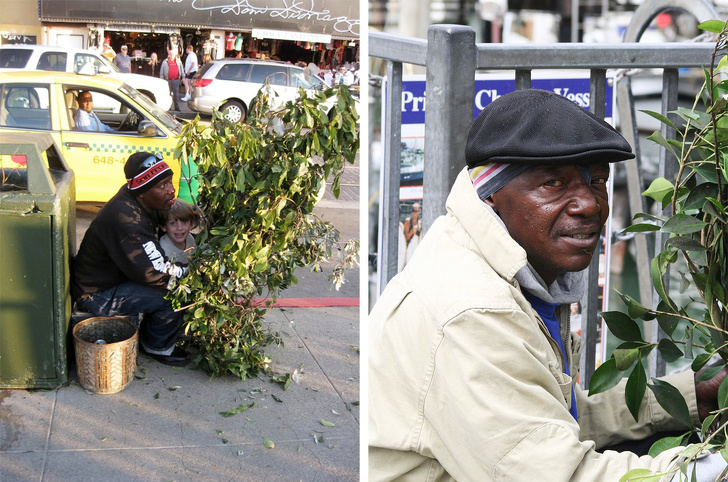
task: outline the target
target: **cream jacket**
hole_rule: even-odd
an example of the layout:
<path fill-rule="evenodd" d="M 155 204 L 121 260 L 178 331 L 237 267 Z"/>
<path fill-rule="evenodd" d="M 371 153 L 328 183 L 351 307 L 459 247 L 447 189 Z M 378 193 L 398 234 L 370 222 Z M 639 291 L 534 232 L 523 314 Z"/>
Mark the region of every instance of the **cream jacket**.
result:
<path fill-rule="evenodd" d="M 369 317 L 369 480 L 457 481 L 618 481 L 629 469 L 646 468 L 659 472 L 669 467 L 678 448 L 654 458 L 610 451 L 600 454 L 594 450 L 628 439 L 644 438 L 658 430 L 684 430 L 659 407 L 649 389 L 641 406 L 639 424 L 634 421 L 624 402 L 623 386 L 590 398 L 575 385 L 579 423 L 569 414 L 571 380 L 564 372 L 564 359 L 543 323 L 523 296 L 513 275 L 526 264 L 526 253 L 482 204 L 465 170 L 458 177 L 447 202 L 447 215 L 439 218 L 424 237 L 411 262 L 388 285 Z M 693 375 L 690 371 L 665 379 L 683 392 L 694 420 L 698 420 Z M 565 339 L 567 350 L 575 344 Z M 568 333 L 568 320 L 561 331 Z"/>

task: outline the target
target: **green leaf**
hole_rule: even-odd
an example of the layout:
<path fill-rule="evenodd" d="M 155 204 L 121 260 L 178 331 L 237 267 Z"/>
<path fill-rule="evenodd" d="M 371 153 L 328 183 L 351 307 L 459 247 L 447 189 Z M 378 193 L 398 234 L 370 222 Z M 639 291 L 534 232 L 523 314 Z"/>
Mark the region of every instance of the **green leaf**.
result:
<path fill-rule="evenodd" d="M 671 144 L 664 137 L 659 131 L 656 131 L 646 138 L 662 146 L 676 158 L 679 159 L 678 155 Z M 670 201 L 671 195 L 669 197 L 662 200 L 663 208 Z"/>
<path fill-rule="evenodd" d="M 632 220 L 642 219 L 646 219 L 654 221 L 661 224 L 666 220 L 662 217 L 657 216 L 647 213 L 638 213 L 633 216 Z"/>
<path fill-rule="evenodd" d="M 642 194 L 643 196 L 647 196 L 664 205 L 670 200 L 674 191 L 674 185 L 666 179 L 658 176 Z M 673 149 L 665 142 L 665 147 L 671 150 Z M 658 137 L 662 137 L 657 131 Z"/>
<path fill-rule="evenodd" d="M 691 365 L 692 372 L 697 372 L 705 366 L 705 365 L 710 359 L 712 355 L 708 353 L 703 353 L 695 357 Z"/>
<path fill-rule="evenodd" d="M 327 427 L 334 427 L 336 426 L 334 423 L 321 419 L 320 422 L 321 425 Z"/>
<path fill-rule="evenodd" d="M 646 391 L 647 379 L 645 369 L 640 358 L 638 358 L 637 363 L 629 377 L 625 389 L 625 399 L 629 410 L 636 422 L 638 420 L 639 410 Z"/>
<path fill-rule="evenodd" d="M 625 371 L 630 368 L 639 357 L 640 353 L 639 348 L 631 348 L 627 349 L 615 349 L 613 353 L 615 360 L 616 364 L 616 368 L 621 371 Z"/>
<path fill-rule="evenodd" d="M 266 437 L 263 437 L 263 443 L 265 448 L 270 449 L 274 449 L 275 447 L 275 443 L 270 439 Z"/>
<path fill-rule="evenodd" d="M 716 198 L 718 194 L 718 185 L 710 182 L 704 182 L 696 186 L 691 190 L 686 199 L 682 208 L 684 211 L 691 210 L 702 209 L 707 198 Z"/>
<path fill-rule="evenodd" d="M 724 367 L 722 366 L 716 366 L 707 369 L 699 374 L 696 380 L 698 382 L 702 381 L 706 381 L 712 379 L 722 371 Z"/>
<path fill-rule="evenodd" d="M 722 380 L 718 390 L 718 396 L 717 400 L 719 409 L 724 409 L 728 404 L 728 376 Z"/>
<path fill-rule="evenodd" d="M 710 430 L 710 427 L 717 416 L 717 414 L 711 414 L 706 417 L 703 422 L 701 428 L 701 435 L 703 439 Z"/>
<path fill-rule="evenodd" d="M 630 318 L 634 319 L 643 317 L 647 313 L 652 311 L 645 307 L 637 301 L 632 297 L 628 295 L 615 290 L 627 306 L 628 310 L 628 314 Z"/>
<path fill-rule="evenodd" d="M 624 229 L 621 233 L 630 233 L 634 232 L 634 233 L 658 231 L 662 228 L 658 225 L 650 223 L 640 223 L 638 224 L 633 224 Z"/>
<path fill-rule="evenodd" d="M 244 170 L 240 170 L 237 174 L 236 179 L 236 190 L 241 193 L 244 193 L 246 189 L 246 175 Z"/>
<path fill-rule="evenodd" d="M 668 338 L 664 338 L 659 341 L 657 349 L 660 353 L 663 360 L 668 363 L 674 362 L 683 356 L 682 352 L 673 341 Z"/>
<path fill-rule="evenodd" d="M 606 322 L 609 329 L 617 338 L 627 341 L 644 341 L 639 326 L 629 316 L 621 312 L 615 311 L 603 312 L 600 314 Z"/>
<path fill-rule="evenodd" d="M 642 112 L 656 119 L 665 124 L 669 127 L 677 131 L 679 130 L 668 118 L 660 113 L 648 110 L 640 110 L 640 112 Z"/>
<path fill-rule="evenodd" d="M 662 473 L 654 474 L 648 469 L 644 469 L 640 468 L 631 470 L 619 479 L 619 482 L 657 482 L 661 481 L 664 476 Z"/>
<path fill-rule="evenodd" d="M 221 416 L 226 417 L 231 417 L 235 415 L 239 414 L 254 406 L 255 406 L 255 402 L 252 402 L 248 404 L 243 403 L 241 404 L 237 407 L 228 411 L 220 412 L 219 412 Z"/>
<path fill-rule="evenodd" d="M 617 385 L 622 380 L 622 371 L 617 370 L 614 358 L 610 358 L 596 369 L 589 384 L 589 396 L 603 392 Z"/>
<path fill-rule="evenodd" d="M 665 437 L 658 440 L 650 447 L 648 454 L 649 456 L 654 457 L 667 450 L 680 446 L 685 438 L 690 435 L 689 433 L 676 436 Z"/>
<path fill-rule="evenodd" d="M 691 238 L 679 236 L 675 236 L 668 239 L 666 243 L 668 245 L 673 246 L 683 251 L 704 251 L 707 249 L 699 242 Z"/>
<path fill-rule="evenodd" d="M 725 22 L 718 20 L 709 20 L 699 24 L 698 27 L 699 29 L 714 33 L 720 34 L 725 27 Z"/>
<path fill-rule="evenodd" d="M 696 217 L 680 213 L 669 218 L 662 227 L 662 231 L 674 234 L 690 234 L 701 231 L 707 224 Z"/>
<path fill-rule="evenodd" d="M 652 384 L 647 385 L 653 393 L 660 406 L 674 418 L 688 427 L 692 427 L 692 423 L 690 417 L 690 413 L 687 405 L 679 390 L 667 382 L 652 377 Z"/>
<path fill-rule="evenodd" d="M 652 282 L 656 292 L 665 303 L 672 308 L 674 304 L 667 294 L 667 292 L 663 277 L 667 269 L 667 265 L 674 261 L 676 257 L 676 252 L 671 252 L 663 251 L 651 260 L 650 269 Z"/>

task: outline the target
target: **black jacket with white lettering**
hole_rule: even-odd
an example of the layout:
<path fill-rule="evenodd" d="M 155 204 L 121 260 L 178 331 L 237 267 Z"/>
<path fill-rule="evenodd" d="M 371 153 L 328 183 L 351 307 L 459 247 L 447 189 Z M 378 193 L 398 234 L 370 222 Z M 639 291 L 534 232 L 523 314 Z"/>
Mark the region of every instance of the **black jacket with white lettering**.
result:
<path fill-rule="evenodd" d="M 158 241 L 157 230 L 159 222 L 157 212 L 150 214 L 146 212 L 127 188 L 123 186 L 102 208 L 87 230 L 73 264 L 71 292 L 74 301 L 84 294 L 104 291 L 127 281 L 166 290 L 171 275 L 181 276 L 182 268 L 166 261 Z"/>

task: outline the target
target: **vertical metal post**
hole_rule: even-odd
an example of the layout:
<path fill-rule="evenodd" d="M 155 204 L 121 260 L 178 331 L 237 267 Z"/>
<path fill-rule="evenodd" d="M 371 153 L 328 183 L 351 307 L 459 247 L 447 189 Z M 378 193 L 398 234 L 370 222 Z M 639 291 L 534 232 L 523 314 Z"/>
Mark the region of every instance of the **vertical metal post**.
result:
<path fill-rule="evenodd" d="M 521 70 L 516 70 L 515 75 L 515 90 L 522 90 L 531 88 L 531 80 L 532 76 L 531 74 L 531 70 L 527 70 L 519 69 Z"/>
<path fill-rule="evenodd" d="M 571 42 L 574 43 L 579 42 L 578 34 L 579 30 L 579 19 L 580 15 L 579 8 L 579 0 L 571 0 Z"/>
<path fill-rule="evenodd" d="M 385 96 L 385 107 L 384 131 L 388 134 L 383 138 L 384 146 L 384 161 L 382 169 L 382 198 L 380 208 L 382 212 L 382 220 L 378 262 L 379 284 L 380 293 L 398 270 L 399 215 L 400 164 L 401 152 L 401 114 L 402 92 L 402 63 L 387 61 L 387 80 Z"/>
<path fill-rule="evenodd" d="M 427 230 L 438 216 L 445 213 L 445 200 L 460 170 L 465 166 L 464 151 L 468 131 L 474 119 L 474 79 L 477 62 L 477 52 L 475 42 L 475 32 L 472 28 L 458 25 L 433 25 L 428 30 L 426 86 L 427 105 L 425 115 L 425 144 L 423 182 L 423 204 L 422 208 L 423 232 Z"/>
<path fill-rule="evenodd" d="M 641 157 L 634 107 L 634 100 L 631 87 L 631 80 L 628 76 L 617 83 L 617 95 L 618 105 L 621 122 L 621 133 L 632 147 L 636 158 L 624 162 L 627 180 L 629 209 L 632 215 L 646 211 L 646 205 L 641 193 L 644 189 L 643 181 L 639 165 Z M 645 235 L 634 236 L 635 250 L 635 259 L 638 277 L 640 302 L 645 305 L 651 304 L 652 296 L 652 290 L 650 268 L 651 251 Z"/>
<path fill-rule="evenodd" d="M 596 350 L 597 328 L 599 321 L 598 312 L 601 308 L 599 301 L 599 288 L 598 283 L 600 254 L 598 248 L 594 254 L 587 271 L 587 292 L 582 302 L 582 346 L 579 383 L 582 388 L 587 389 L 596 368 Z M 592 69 L 590 79 L 590 111 L 600 118 L 604 118 L 605 112 L 606 86 L 606 69 Z"/>
<path fill-rule="evenodd" d="M 678 83 L 679 77 L 677 69 L 665 69 L 663 73 L 663 91 L 661 113 L 667 117 L 676 125 L 678 121 L 677 115 L 668 113 L 677 109 L 678 103 Z M 675 180 L 676 174 L 676 163 L 666 149 L 661 147 L 659 157 L 658 176 L 670 180 Z M 667 370 L 665 362 L 655 349 L 650 353 L 649 362 L 650 376 L 663 376 Z M 656 321 L 652 321 L 650 329 L 651 341 L 655 343 L 666 336 Z M 664 244 L 669 237 L 668 233 L 657 232 L 655 238 L 655 255 L 664 249 Z M 662 123 L 660 130 L 664 138 L 669 140 L 677 138 L 675 130 Z M 664 276 L 665 287 L 669 292 L 669 267 Z M 669 205 L 662 210 L 663 217 L 671 216 L 671 209 Z M 653 289 L 653 306 L 657 306 L 660 300 L 658 295 Z"/>

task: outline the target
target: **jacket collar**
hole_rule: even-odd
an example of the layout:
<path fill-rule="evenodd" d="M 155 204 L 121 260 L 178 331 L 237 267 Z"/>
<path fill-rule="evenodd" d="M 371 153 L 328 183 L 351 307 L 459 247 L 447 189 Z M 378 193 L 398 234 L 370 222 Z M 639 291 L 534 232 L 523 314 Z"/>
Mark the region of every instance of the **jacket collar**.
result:
<path fill-rule="evenodd" d="M 527 265 L 527 256 L 525 250 L 510 236 L 502 223 L 485 203 L 480 200 L 468 174 L 466 167 L 459 174 L 447 199 L 446 204 L 447 211 L 457 218 L 472 239 L 480 254 L 497 273 L 509 282 L 513 282 L 516 273 Z"/>

